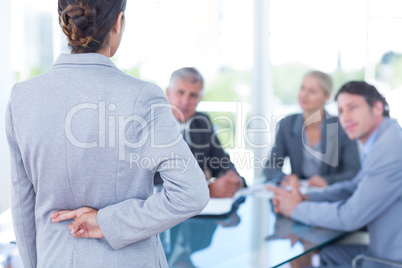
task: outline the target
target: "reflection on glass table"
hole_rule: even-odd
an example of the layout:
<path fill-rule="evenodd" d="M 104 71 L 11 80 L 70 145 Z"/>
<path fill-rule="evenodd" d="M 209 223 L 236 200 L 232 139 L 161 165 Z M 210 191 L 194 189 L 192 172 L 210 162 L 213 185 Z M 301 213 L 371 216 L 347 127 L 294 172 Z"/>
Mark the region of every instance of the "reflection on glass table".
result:
<path fill-rule="evenodd" d="M 344 233 L 302 225 L 291 220 L 274 214 L 272 210 L 271 200 L 268 195 L 247 195 L 244 203 L 227 216 L 196 216 L 160 234 L 161 239 L 170 267 L 175 268 L 194 267 L 205 268 L 248 268 L 277 267 L 313 250 L 332 242 L 344 235 Z M 15 244 L 11 244 L 10 241 L 15 241 L 11 223 L 11 214 L 7 212 L 0 215 L 0 268 L 7 267 L 17 268 L 22 267 Z"/>
<path fill-rule="evenodd" d="M 17 247 L 15 243 L 15 236 L 13 230 L 11 217 L 11 213 L 10 208 L 0 215 L 0 268 L 21 268 L 23 267 L 20 259 L 18 255 L 18 251 Z"/>
<path fill-rule="evenodd" d="M 165 250 L 169 266 L 173 268 L 190 267 L 210 268 L 217 267 L 222 268 L 277 267 L 309 252 L 334 241 L 344 235 L 345 233 L 303 225 L 286 218 L 273 214 L 270 199 L 256 196 L 247 196 L 245 202 L 235 211 L 227 217 L 207 217 L 199 216 L 192 218 L 161 234 L 161 240 Z"/>

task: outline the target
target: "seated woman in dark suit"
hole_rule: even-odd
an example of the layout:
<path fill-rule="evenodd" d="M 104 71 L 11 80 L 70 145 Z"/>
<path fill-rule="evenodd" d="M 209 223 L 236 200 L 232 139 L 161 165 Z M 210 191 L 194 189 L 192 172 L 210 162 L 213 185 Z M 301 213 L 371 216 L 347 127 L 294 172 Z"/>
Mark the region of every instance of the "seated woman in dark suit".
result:
<path fill-rule="evenodd" d="M 336 182 L 347 180 L 353 178 L 360 168 L 359 154 L 356 142 L 349 139 L 340 126 L 337 117 L 333 117 L 325 111 L 324 106 L 330 97 L 332 86 L 332 80 L 329 75 L 319 71 L 311 71 L 305 75 L 298 95 L 298 100 L 303 113 L 290 115 L 280 121 L 275 143 L 265 167 L 264 174 L 268 181 L 277 180 L 284 182 L 291 180 L 307 179 L 309 185 L 317 187 L 325 187 Z M 287 177 L 281 170 L 286 156 L 290 158 L 292 174 Z"/>

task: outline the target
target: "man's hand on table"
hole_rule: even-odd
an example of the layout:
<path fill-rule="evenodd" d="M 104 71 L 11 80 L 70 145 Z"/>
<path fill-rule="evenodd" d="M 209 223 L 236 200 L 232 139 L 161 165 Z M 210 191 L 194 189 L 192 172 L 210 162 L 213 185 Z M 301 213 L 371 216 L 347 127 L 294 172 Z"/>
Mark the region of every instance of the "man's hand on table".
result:
<path fill-rule="evenodd" d="M 267 189 L 272 191 L 274 194 L 273 202 L 274 208 L 274 213 L 280 213 L 287 217 L 290 217 L 297 205 L 301 202 L 307 200 L 308 196 L 304 196 L 300 193 L 299 188 L 297 181 L 292 180 L 290 183 L 291 190 L 287 190 L 281 187 L 267 186 Z"/>
<path fill-rule="evenodd" d="M 213 182 L 209 184 L 210 196 L 216 198 L 228 198 L 233 197 L 236 191 L 243 187 L 243 181 L 241 177 L 234 171 L 233 170 L 229 170 L 222 176 L 218 178 Z"/>

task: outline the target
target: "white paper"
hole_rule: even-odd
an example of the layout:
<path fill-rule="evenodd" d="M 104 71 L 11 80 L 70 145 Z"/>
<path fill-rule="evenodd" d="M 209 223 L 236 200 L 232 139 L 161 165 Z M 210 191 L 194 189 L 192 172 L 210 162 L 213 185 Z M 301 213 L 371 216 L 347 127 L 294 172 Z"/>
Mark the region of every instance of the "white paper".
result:
<path fill-rule="evenodd" d="M 308 181 L 306 180 L 302 181 L 300 181 L 301 185 L 301 188 L 300 186 L 299 191 L 303 194 L 307 194 L 311 192 L 318 191 L 322 191 L 326 188 L 323 188 L 311 186 L 308 185 Z"/>
<path fill-rule="evenodd" d="M 268 182 L 267 184 L 257 185 L 245 188 L 238 190 L 232 198 L 210 198 L 210 199 L 207 205 L 204 209 L 199 215 L 222 215 L 227 213 L 231 211 L 233 203 L 237 199 L 242 196 L 253 195 L 258 198 L 271 199 L 273 198 L 273 192 L 265 188 L 268 185 L 275 187 L 277 186 Z M 324 189 L 310 186 L 308 186 L 307 181 L 301 181 L 301 186 L 299 190 L 303 195 L 312 191 L 321 191 Z M 289 185 L 284 188 L 290 190 Z"/>
<path fill-rule="evenodd" d="M 254 195 L 260 197 L 265 197 L 272 198 L 272 192 L 267 189 L 266 190 L 266 185 L 262 184 L 264 185 L 258 185 L 252 186 L 238 190 L 235 194 L 233 198 L 236 200 L 241 196 Z"/>
<path fill-rule="evenodd" d="M 207 205 L 204 209 L 199 215 L 222 215 L 227 213 L 231 211 L 233 203 L 235 199 L 231 198 L 210 198 L 210 199 Z"/>

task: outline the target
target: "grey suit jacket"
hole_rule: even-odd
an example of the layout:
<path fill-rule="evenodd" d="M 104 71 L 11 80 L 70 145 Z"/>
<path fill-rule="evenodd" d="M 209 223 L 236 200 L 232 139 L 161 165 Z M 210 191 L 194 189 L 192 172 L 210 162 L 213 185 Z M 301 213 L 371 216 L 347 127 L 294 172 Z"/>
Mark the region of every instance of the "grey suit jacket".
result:
<path fill-rule="evenodd" d="M 376 140 L 368 155 L 362 164 L 362 168 L 352 180 L 339 183 L 326 188 L 323 192 L 309 194 L 310 202 L 303 202 L 298 205 L 292 214 L 292 218 L 307 224 L 345 231 L 352 231 L 367 226 L 370 237 L 369 254 L 374 256 L 397 261 L 402 261 L 402 147 L 402 130 L 395 120 L 385 118 L 379 127 Z"/>
<path fill-rule="evenodd" d="M 61 55 L 49 71 L 28 81 L 16 84 L 12 92 L 7 112 L 7 124 L 6 128 L 11 154 L 11 196 L 13 222 L 20 254 L 25 267 L 167 267 L 165 256 L 158 237 L 159 233 L 200 212 L 208 202 L 209 194 L 204 175 L 177 129 L 170 107 L 161 89 L 154 85 L 134 78 L 123 73 L 106 57 L 100 54 L 78 54 L 74 55 Z M 51 223 L 52 212 L 64 209 L 76 209 L 83 206 L 99 209 L 98 221 L 105 238 L 101 239 L 73 238 L 66 227 L 70 221 Z M 156 172 L 160 173 L 164 182 L 164 190 L 153 195 L 153 177 Z"/>
<path fill-rule="evenodd" d="M 322 132 L 321 149 L 323 153 L 323 162 L 319 174 L 330 184 L 341 181 L 352 179 L 356 174 L 360 168 L 359 154 L 356 142 L 349 139 L 339 124 L 337 117 L 332 117 L 327 114 L 326 115 Z M 285 174 L 281 171 L 284 158 L 288 156 L 290 158 L 292 173 L 296 174 L 299 178 L 306 178 L 302 172 L 303 160 L 303 118 L 302 114 L 295 114 L 286 117 L 280 121 L 275 143 L 268 160 L 264 169 L 264 174 L 268 181 L 282 176 Z"/>

